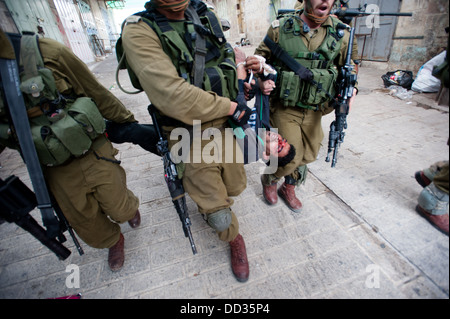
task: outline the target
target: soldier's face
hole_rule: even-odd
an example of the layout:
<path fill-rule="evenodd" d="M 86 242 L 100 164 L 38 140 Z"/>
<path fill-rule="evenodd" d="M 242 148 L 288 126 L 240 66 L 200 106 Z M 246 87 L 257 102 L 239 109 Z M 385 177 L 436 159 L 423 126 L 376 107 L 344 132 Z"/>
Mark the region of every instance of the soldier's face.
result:
<path fill-rule="evenodd" d="M 171 12 L 177 12 L 184 11 L 187 7 L 189 4 L 190 0 L 152 0 L 159 9 L 162 9 Z"/>
<path fill-rule="evenodd" d="M 307 0 L 305 4 L 305 9 L 310 13 L 314 14 L 315 16 L 322 17 L 327 16 L 332 8 L 333 5 L 335 1 L 333 0 Z"/>

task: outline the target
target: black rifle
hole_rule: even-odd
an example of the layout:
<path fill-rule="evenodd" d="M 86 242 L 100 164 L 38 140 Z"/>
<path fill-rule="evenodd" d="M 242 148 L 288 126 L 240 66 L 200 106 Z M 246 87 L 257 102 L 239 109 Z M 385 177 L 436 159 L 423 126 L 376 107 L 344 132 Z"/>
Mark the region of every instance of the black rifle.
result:
<path fill-rule="evenodd" d="M 366 12 L 367 4 L 365 4 L 357 8 L 348 8 L 344 7 L 342 8 L 332 9 L 330 12 L 331 15 L 335 15 L 342 21 L 347 24 L 350 24 L 351 20 L 356 17 L 369 16 L 373 15 L 382 16 L 412 16 L 412 13 L 406 13 L 402 12 L 398 13 L 388 12 L 376 12 L 378 11 L 370 12 Z M 282 15 L 294 13 L 300 10 L 288 9 L 278 9 L 278 17 L 282 16 Z"/>
<path fill-rule="evenodd" d="M 15 223 L 33 236 L 53 252 L 54 252 L 59 259 L 64 260 L 72 253 L 62 244 L 66 239 L 62 233 L 58 235 L 58 239 L 48 237 L 44 228 L 40 226 L 37 222 L 29 213 L 37 206 L 37 202 L 35 194 L 17 177 L 13 175 L 4 180 L 0 178 L 0 217 L 11 223 Z"/>
<path fill-rule="evenodd" d="M 331 14 L 336 15 L 339 19 L 345 23 L 350 24 L 351 20 L 356 17 L 369 16 L 373 15 L 382 16 L 412 16 L 412 13 L 407 13 L 399 12 L 401 13 L 385 12 L 381 12 L 375 11 L 371 12 L 367 12 L 367 3 L 357 8 L 344 8 L 346 7 L 334 9 L 331 12 Z"/>
<path fill-rule="evenodd" d="M 157 119 L 156 111 L 152 104 L 149 104 L 148 110 L 152 118 L 153 124 L 156 129 L 159 139 L 157 146 L 158 151 L 162 158 L 164 169 L 164 175 L 172 200 L 180 219 L 185 236 L 189 238 L 190 243 L 194 256 L 197 252 L 197 250 L 191 233 L 190 226 L 192 225 L 189 216 L 186 203 L 185 191 L 181 179 L 179 179 L 177 169 L 171 158 L 171 156 L 168 145 L 168 141 L 163 136 L 159 125 Z"/>
<path fill-rule="evenodd" d="M 0 58 L 0 73 L 1 85 L 4 95 L 5 104 L 11 125 L 19 143 L 19 150 L 26 165 L 35 192 L 37 207 L 41 212 L 43 223 L 46 229 L 45 234 L 48 239 L 55 240 L 58 238 L 60 244 L 65 241 L 64 233 L 64 228 L 68 229 L 70 234 L 74 240 L 80 255 L 84 254 L 67 221 L 62 213 L 54 211 L 55 203 L 52 203 L 39 161 L 32 137 L 24 100 L 23 96 L 19 87 L 20 80 L 17 61 L 13 59 L 8 59 Z M 20 36 L 9 35 L 16 49 L 20 41 Z M 68 257 L 55 252 L 60 258 Z M 20 193 L 15 195 L 20 197 Z M 8 213 L 16 212 L 13 210 Z"/>
<path fill-rule="evenodd" d="M 330 126 L 328 149 L 328 153 L 326 158 L 326 162 L 330 162 L 330 153 L 333 152 L 333 157 L 331 167 L 335 167 L 337 159 L 338 148 L 344 140 L 345 134 L 342 130 L 347 129 L 347 116 L 349 112 L 349 99 L 352 97 L 357 78 L 357 74 L 352 74 L 354 67 L 351 63 L 351 56 L 354 38 L 355 29 L 351 28 L 347 54 L 345 64 L 341 69 L 338 80 L 338 90 L 336 99 L 331 102 L 335 104 L 335 113 L 336 117 Z"/>

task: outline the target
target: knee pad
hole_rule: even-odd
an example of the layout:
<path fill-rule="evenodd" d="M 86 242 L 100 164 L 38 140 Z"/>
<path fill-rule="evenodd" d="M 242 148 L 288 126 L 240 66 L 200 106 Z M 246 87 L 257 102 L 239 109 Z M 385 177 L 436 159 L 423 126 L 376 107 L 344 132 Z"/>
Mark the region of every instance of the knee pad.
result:
<path fill-rule="evenodd" d="M 214 229 L 219 232 L 220 232 L 224 231 L 230 227 L 232 220 L 232 213 L 230 208 L 226 208 L 210 214 L 206 214 L 206 220 L 208 224 L 209 225 Z"/>

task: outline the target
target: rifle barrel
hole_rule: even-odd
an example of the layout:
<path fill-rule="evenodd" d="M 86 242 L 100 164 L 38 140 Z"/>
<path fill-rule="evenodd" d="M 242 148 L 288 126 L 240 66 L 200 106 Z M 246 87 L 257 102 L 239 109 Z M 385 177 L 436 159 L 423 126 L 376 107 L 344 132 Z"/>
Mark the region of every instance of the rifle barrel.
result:
<path fill-rule="evenodd" d="M 397 13 L 389 12 L 391 13 L 383 12 L 369 12 L 353 11 L 345 10 L 347 11 L 339 12 L 334 12 L 337 14 L 344 17 L 350 17 L 365 16 L 370 15 L 389 16 L 411 16 L 414 14 L 410 13 L 402 12 Z"/>
<path fill-rule="evenodd" d="M 399 13 L 391 12 L 366 12 L 353 9 L 346 9 L 348 10 L 340 11 L 331 11 L 331 14 L 336 14 L 341 17 L 351 17 L 366 16 L 370 15 L 389 16 L 413 16 L 413 13 L 407 12 L 397 12 Z M 279 15 L 298 12 L 300 10 L 288 9 L 279 9 L 278 11 L 278 15 Z"/>
<path fill-rule="evenodd" d="M 54 253 L 60 260 L 64 260 L 68 258 L 72 251 L 69 250 L 58 241 L 54 238 L 48 238 L 45 231 L 36 221 L 33 217 L 28 214 L 22 218 L 15 222 L 19 226 L 28 232 Z"/>

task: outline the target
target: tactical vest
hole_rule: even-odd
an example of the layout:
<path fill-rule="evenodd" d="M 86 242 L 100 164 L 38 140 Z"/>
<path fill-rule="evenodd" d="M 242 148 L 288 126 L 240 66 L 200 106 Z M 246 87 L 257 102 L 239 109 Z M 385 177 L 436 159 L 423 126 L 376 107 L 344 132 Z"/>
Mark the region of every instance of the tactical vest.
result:
<path fill-rule="evenodd" d="M 301 27 L 298 15 L 287 15 L 279 18 L 279 46 L 283 49 L 300 64 L 311 70 L 314 76 L 313 79 L 319 86 L 313 84 L 306 81 L 301 81 L 299 77 L 281 61 L 275 60 L 274 65 L 280 75 L 277 82 L 278 92 L 278 97 L 284 106 L 296 106 L 315 110 L 324 103 L 330 101 L 335 96 L 338 74 L 338 70 L 334 63 L 340 51 L 344 34 L 344 30 L 335 28 L 340 21 L 331 16 L 332 25 L 327 27 L 327 33 L 321 45 L 315 51 L 310 52 L 302 40 L 301 31 Z"/>
<path fill-rule="evenodd" d="M 88 97 L 71 98 L 62 96 L 57 89 L 54 77 L 51 70 L 45 67 L 38 45 L 38 36 L 32 35 L 23 35 L 20 44 L 20 89 L 24 98 L 33 139 L 40 163 L 45 166 L 56 166 L 64 163 L 72 157 L 78 157 L 84 154 L 90 149 L 93 140 L 105 132 L 105 122 L 94 101 Z M 3 123 L 2 126 L 8 125 L 8 129 L 0 129 L 0 139 L 5 140 L 5 144 L 11 144 L 12 135 L 8 124 Z"/>
<path fill-rule="evenodd" d="M 207 8 L 205 4 L 198 0 L 191 0 L 190 5 L 198 15 L 201 25 L 195 23 L 189 18 L 183 22 L 172 22 L 152 8 L 135 14 L 127 19 L 124 23 L 135 23 L 140 20 L 148 24 L 158 36 L 162 44 L 164 52 L 170 57 L 180 76 L 194 86 L 196 52 L 204 56 L 204 73 L 201 88 L 207 91 L 212 91 L 223 97 L 229 97 L 232 101 L 236 98 L 238 91 L 236 66 L 234 56 L 234 52 L 230 44 L 226 42 L 221 25 L 215 14 Z M 120 69 L 127 69 L 133 86 L 139 90 L 143 90 L 134 72 L 126 61 L 120 37 L 116 46 L 116 51 Z M 204 50 L 197 48 L 196 39 L 200 33 L 205 39 L 206 45 Z M 181 31 L 180 23 L 184 24 Z"/>

